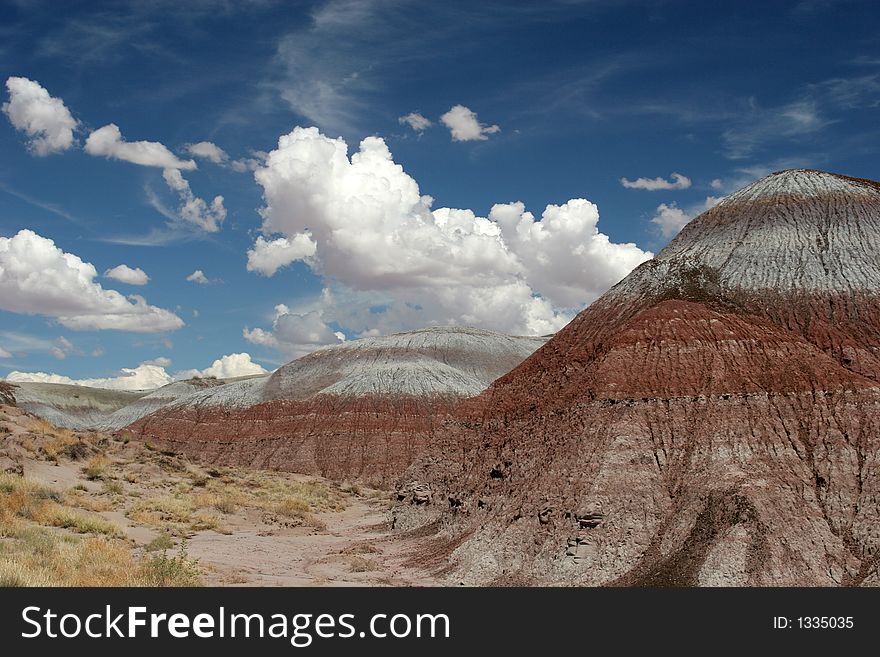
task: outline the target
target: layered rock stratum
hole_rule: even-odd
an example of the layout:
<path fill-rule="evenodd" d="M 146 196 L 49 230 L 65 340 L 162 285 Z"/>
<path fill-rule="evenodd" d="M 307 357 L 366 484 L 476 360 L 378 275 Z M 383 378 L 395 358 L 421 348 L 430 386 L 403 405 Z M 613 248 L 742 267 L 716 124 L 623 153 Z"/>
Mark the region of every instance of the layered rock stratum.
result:
<path fill-rule="evenodd" d="M 457 327 L 434 327 L 421 330 L 357 340 L 322 349 L 283 366 L 269 376 L 215 386 L 181 397 L 130 424 L 125 430 L 166 449 L 184 453 L 206 462 L 241 465 L 316 474 L 336 479 L 360 479 L 377 486 L 389 487 L 431 440 L 450 412 L 465 398 L 477 395 L 494 380 L 512 369 L 542 345 L 547 338 L 510 336 L 486 330 Z"/>
<path fill-rule="evenodd" d="M 601 297 L 527 360 L 467 403 L 403 477 L 394 514 L 395 528 L 433 534 L 423 558 L 443 564 L 450 581 L 472 584 L 677 585 L 877 585 L 880 535 L 880 183 L 807 169 L 775 173 L 738 191 L 689 223 L 668 246 Z"/>

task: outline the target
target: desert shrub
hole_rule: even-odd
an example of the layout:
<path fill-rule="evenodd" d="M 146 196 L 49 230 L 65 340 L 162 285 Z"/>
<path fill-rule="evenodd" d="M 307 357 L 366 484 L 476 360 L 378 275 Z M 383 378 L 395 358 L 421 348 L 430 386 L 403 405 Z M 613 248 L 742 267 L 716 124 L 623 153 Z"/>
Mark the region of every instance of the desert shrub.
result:
<path fill-rule="evenodd" d="M 160 555 L 146 557 L 143 569 L 144 583 L 148 586 L 170 587 L 168 586 L 187 587 L 201 586 L 202 582 L 201 572 L 198 564 L 198 560 L 189 558 L 187 552 L 186 540 L 182 540 L 176 555 L 169 556 L 167 550 L 163 550 Z"/>
<path fill-rule="evenodd" d="M 110 460 L 105 456 L 100 454 L 91 458 L 83 469 L 83 472 L 87 478 L 87 479 L 92 480 L 102 479 L 110 465 Z"/>
<path fill-rule="evenodd" d="M 174 547 L 174 541 L 168 533 L 162 533 L 144 546 L 144 550 L 147 552 L 165 551 Z"/>
<path fill-rule="evenodd" d="M 111 495 L 124 495 L 124 490 L 122 484 L 116 481 L 106 481 L 103 485 L 103 493 Z"/>
<path fill-rule="evenodd" d="M 298 498 L 286 498 L 275 505 L 275 512 L 288 517 L 302 517 L 309 513 L 311 508 L 308 503 Z"/>
<path fill-rule="evenodd" d="M 62 450 L 63 455 L 68 459 L 76 461 L 82 460 L 94 454 L 94 448 L 87 443 L 81 440 L 76 441 L 65 445 Z"/>
<path fill-rule="evenodd" d="M 168 557 L 135 559 L 126 543 L 118 539 L 103 537 L 82 538 L 53 536 L 44 530 L 31 532 L 0 553 L 0 586 L 189 586 L 198 585 L 201 578 L 197 562 L 184 555 Z"/>
<path fill-rule="evenodd" d="M 228 515 L 235 513 L 237 506 L 236 499 L 229 495 L 222 496 L 215 502 L 214 507 L 221 512 Z"/>

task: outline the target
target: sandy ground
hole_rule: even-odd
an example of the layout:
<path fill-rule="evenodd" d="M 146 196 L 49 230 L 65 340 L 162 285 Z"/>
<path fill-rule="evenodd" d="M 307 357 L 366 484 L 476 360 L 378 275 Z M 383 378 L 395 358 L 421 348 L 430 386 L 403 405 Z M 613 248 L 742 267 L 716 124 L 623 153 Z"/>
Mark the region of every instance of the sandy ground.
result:
<path fill-rule="evenodd" d="M 213 585 L 302 586 L 428 586 L 437 584 L 431 574 L 404 565 L 412 547 L 409 542 L 392 537 L 387 528 L 387 511 L 384 503 L 350 496 L 346 510 L 319 514 L 318 518 L 327 524 L 327 531 L 304 527 L 268 527 L 257 518 L 246 518 L 234 527 L 231 536 L 204 531 L 189 541 L 189 554 L 211 569 L 205 583 Z"/>
<path fill-rule="evenodd" d="M 427 586 L 440 584 L 429 572 L 406 563 L 417 547 L 417 539 L 402 539 L 390 533 L 389 522 L 390 493 L 341 485 L 318 477 L 284 473 L 269 473 L 239 468 L 225 468 L 221 476 L 232 476 L 240 480 L 269 478 L 283 489 L 301 482 L 317 482 L 334 491 L 344 509 L 316 511 L 311 515 L 318 520 L 309 525 L 259 507 L 240 505 L 228 513 L 213 512 L 221 521 L 216 529 L 189 530 L 176 534 L 170 553 L 176 553 L 185 534 L 187 556 L 198 560 L 205 585 L 302 586 Z M 80 490 L 80 495 L 95 501 L 112 501 L 112 509 L 96 511 L 78 510 L 81 514 L 98 515 L 116 524 L 124 533 L 136 555 L 143 554 L 145 546 L 159 536 L 164 529 L 131 520 L 131 509 L 139 500 L 158 495 L 167 495 L 192 481 L 193 471 L 208 471 L 183 457 L 150 451 L 135 442 L 124 444 L 102 434 L 96 434 L 104 454 L 111 460 L 112 477 L 91 481 L 84 473 L 84 461 L 61 458 L 51 461 L 21 447 L 27 438 L 37 442 L 52 439 L 35 433 L 28 415 L 19 409 L 3 407 L 0 457 L 7 468 L 12 462 L 21 468 L 21 474 L 56 491 Z M 118 495 L 109 495 L 105 489 L 109 480 L 119 487 Z"/>

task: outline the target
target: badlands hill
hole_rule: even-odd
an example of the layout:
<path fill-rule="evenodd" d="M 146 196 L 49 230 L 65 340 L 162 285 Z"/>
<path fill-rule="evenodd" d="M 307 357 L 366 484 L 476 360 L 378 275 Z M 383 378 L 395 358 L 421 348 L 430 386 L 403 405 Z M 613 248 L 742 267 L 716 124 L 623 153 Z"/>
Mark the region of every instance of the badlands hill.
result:
<path fill-rule="evenodd" d="M 179 398 L 207 389 L 237 382 L 249 377 L 241 377 L 236 379 L 195 378 L 183 381 L 177 381 L 154 390 L 123 391 L 64 384 L 27 382 L 13 384 L 1 382 L 9 397 L 4 403 L 13 404 L 60 427 L 77 430 L 116 431 Z"/>
<path fill-rule="evenodd" d="M 692 221 L 667 247 L 590 306 L 531 357 L 462 407 L 457 420 L 405 474 L 394 515 L 397 529 L 429 528 L 436 532 L 431 553 L 439 561 L 451 560 L 450 577 L 469 583 L 627 585 L 877 585 L 880 544 L 880 183 L 816 171 L 794 170 L 773 174 L 740 190 Z"/>
<path fill-rule="evenodd" d="M 24 382 L 22 383 L 6 384 L 10 392 L 10 399 L 7 403 L 13 403 L 19 407 L 58 426 L 73 429 L 92 429 L 103 423 L 110 415 L 148 395 L 148 391 L 121 391 L 73 385 L 48 383 Z"/>
<path fill-rule="evenodd" d="M 539 348 L 547 338 L 515 337 L 484 330 L 456 327 L 437 327 L 387 336 L 361 339 L 322 349 L 285 365 L 270 376 L 209 388 L 182 397 L 131 424 L 125 430 L 160 446 L 214 463 L 233 464 L 317 474 L 336 479 L 362 479 L 378 486 L 389 486 L 429 442 L 452 408 L 466 397 L 476 395 Z"/>

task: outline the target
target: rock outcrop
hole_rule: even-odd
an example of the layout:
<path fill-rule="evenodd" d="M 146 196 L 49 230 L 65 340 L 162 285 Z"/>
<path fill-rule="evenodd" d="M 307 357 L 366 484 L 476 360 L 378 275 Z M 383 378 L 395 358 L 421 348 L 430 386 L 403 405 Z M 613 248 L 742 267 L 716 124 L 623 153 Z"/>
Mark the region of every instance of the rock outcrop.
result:
<path fill-rule="evenodd" d="M 4 405 L 15 406 L 15 386 L 4 381 L 0 381 L 0 405 Z"/>
<path fill-rule="evenodd" d="M 210 462 L 313 473 L 337 479 L 363 479 L 376 486 L 390 486 L 431 439 L 451 410 L 464 398 L 478 394 L 494 380 L 516 366 L 545 342 L 546 338 L 516 337 L 483 330 L 457 327 L 436 327 L 416 331 L 353 341 L 320 350 L 285 365 L 270 376 L 211 388 L 183 397 L 137 421 L 125 429 L 157 445 Z"/>
<path fill-rule="evenodd" d="M 795 170 L 771 175 L 735 193 L 688 224 L 668 246 L 590 306 L 529 359 L 462 406 L 456 417 L 404 476 L 393 517 L 396 528 L 436 532 L 428 556 L 444 563 L 454 582 L 597 585 L 863 585 L 880 583 L 880 232 L 880 184 L 817 171 Z M 411 495 L 414 484 L 422 491 L 420 504 Z"/>

